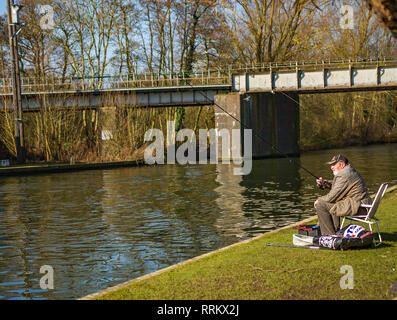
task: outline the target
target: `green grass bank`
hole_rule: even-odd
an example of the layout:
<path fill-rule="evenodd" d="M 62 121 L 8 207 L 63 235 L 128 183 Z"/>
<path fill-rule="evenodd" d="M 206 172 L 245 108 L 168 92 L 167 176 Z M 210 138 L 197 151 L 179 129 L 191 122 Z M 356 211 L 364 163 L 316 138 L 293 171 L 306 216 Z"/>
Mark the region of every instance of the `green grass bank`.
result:
<path fill-rule="evenodd" d="M 292 244 L 292 235 L 297 231 L 290 226 L 263 235 L 252 240 L 236 244 L 220 250 L 156 272 L 86 297 L 81 299 L 118 299 L 162 300 L 231 299 L 236 300 L 291 299 L 394 299 L 390 289 L 393 283 L 397 281 L 397 188 L 393 186 L 385 196 L 376 215 L 380 220 L 380 229 L 384 243 L 377 248 L 343 251 L 321 250 L 266 246 L 267 243 Z M 352 266 L 354 274 L 353 289 L 342 289 L 340 284 L 346 274 L 341 272 L 341 267 L 347 265 Z"/>

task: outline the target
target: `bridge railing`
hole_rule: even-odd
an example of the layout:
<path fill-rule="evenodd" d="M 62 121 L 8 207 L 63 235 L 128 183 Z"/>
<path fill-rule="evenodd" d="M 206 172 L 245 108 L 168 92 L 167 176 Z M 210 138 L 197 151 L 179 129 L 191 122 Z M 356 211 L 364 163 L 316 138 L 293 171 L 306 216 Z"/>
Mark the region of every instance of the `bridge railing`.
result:
<path fill-rule="evenodd" d="M 112 90 L 132 88 L 177 87 L 188 86 L 223 85 L 232 85 L 232 74 L 268 72 L 274 71 L 285 72 L 298 70 L 321 70 L 326 68 L 341 69 L 350 67 L 369 68 L 375 66 L 397 65 L 397 60 L 389 59 L 376 60 L 366 59 L 358 60 L 335 60 L 337 61 L 326 60 L 310 62 L 283 62 L 279 63 L 275 62 L 270 63 L 237 65 L 222 67 L 215 69 L 195 72 L 191 73 L 149 73 L 109 76 L 79 77 L 66 77 L 62 78 L 53 76 L 48 76 L 44 78 L 37 78 L 21 77 L 21 89 L 23 93 L 58 92 L 80 91 L 91 90 Z M 0 78 L 0 94 L 12 94 L 12 78 Z"/>
<path fill-rule="evenodd" d="M 74 91 L 83 90 L 140 88 L 167 87 L 196 86 L 231 84 L 231 74 L 216 70 L 218 71 L 199 72 L 187 74 L 140 74 L 112 76 L 75 78 L 66 78 L 46 77 L 46 79 L 21 77 L 21 92 L 26 93 L 53 92 Z M 8 94 L 12 93 L 12 78 L 0 78 L 0 93 L 4 94 Z"/>

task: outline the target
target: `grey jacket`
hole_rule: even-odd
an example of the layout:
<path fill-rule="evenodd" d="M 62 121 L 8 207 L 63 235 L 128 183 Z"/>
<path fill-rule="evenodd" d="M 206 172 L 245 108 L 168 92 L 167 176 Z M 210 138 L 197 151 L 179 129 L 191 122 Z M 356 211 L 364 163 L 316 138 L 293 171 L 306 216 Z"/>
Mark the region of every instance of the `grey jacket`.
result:
<path fill-rule="evenodd" d="M 331 189 L 329 193 L 319 198 L 321 200 L 334 204 L 330 210 L 331 214 L 338 216 L 355 215 L 359 212 L 360 204 L 371 204 L 372 202 L 368 190 L 364 181 L 358 172 L 349 164 L 340 171 L 336 173 L 333 180 Z"/>

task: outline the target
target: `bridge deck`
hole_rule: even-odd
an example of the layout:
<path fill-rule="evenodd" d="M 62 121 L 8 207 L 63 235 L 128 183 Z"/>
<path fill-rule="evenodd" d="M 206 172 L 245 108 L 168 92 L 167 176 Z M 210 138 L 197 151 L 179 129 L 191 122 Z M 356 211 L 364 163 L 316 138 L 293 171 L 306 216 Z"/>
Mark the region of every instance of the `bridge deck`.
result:
<path fill-rule="evenodd" d="M 392 90 L 397 89 L 397 66 L 393 67 L 381 67 L 379 66 L 359 68 L 350 66 L 349 68 L 339 69 L 329 69 L 325 68 L 321 70 L 305 71 L 297 68 L 293 71 L 273 71 L 271 68 L 268 72 L 240 74 L 233 75 L 232 90 L 245 92 L 256 91 L 296 91 L 302 93 L 307 93 L 361 91 L 366 90 Z"/>
<path fill-rule="evenodd" d="M 44 104 L 43 96 L 48 106 L 56 106 L 62 108 L 93 108 L 115 106 L 154 107 L 196 106 L 209 105 L 213 104 L 214 98 L 217 94 L 227 93 L 231 91 L 231 85 L 206 85 L 204 86 L 159 87 L 151 88 L 132 88 L 110 89 L 98 89 L 67 91 L 47 91 L 22 93 L 22 106 L 24 111 L 39 111 L 40 107 Z M 0 108 L 12 108 L 12 93 L 3 94 L 4 99 L 0 99 Z"/>
<path fill-rule="evenodd" d="M 22 102 L 24 111 L 37 111 L 43 104 L 44 95 L 48 105 L 67 108 L 94 108 L 120 104 L 139 107 L 196 106 L 213 104 L 215 95 L 232 91 L 241 92 L 260 92 L 295 91 L 301 93 L 316 93 L 385 90 L 397 90 L 397 60 L 361 60 L 351 61 L 300 63 L 271 63 L 256 65 L 220 68 L 219 69 L 189 74 L 150 74 L 60 79 L 51 77 L 44 79 L 22 78 Z M 10 79 L 0 79 L 0 107 L 12 107 L 12 88 Z"/>

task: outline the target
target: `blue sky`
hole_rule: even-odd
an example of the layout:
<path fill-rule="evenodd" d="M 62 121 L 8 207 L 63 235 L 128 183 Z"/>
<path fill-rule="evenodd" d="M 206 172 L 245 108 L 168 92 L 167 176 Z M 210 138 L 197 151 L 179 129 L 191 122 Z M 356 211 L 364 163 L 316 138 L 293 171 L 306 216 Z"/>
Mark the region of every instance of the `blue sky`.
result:
<path fill-rule="evenodd" d="M 6 13 L 6 0 L 0 0 L 0 15 L 2 15 Z"/>

